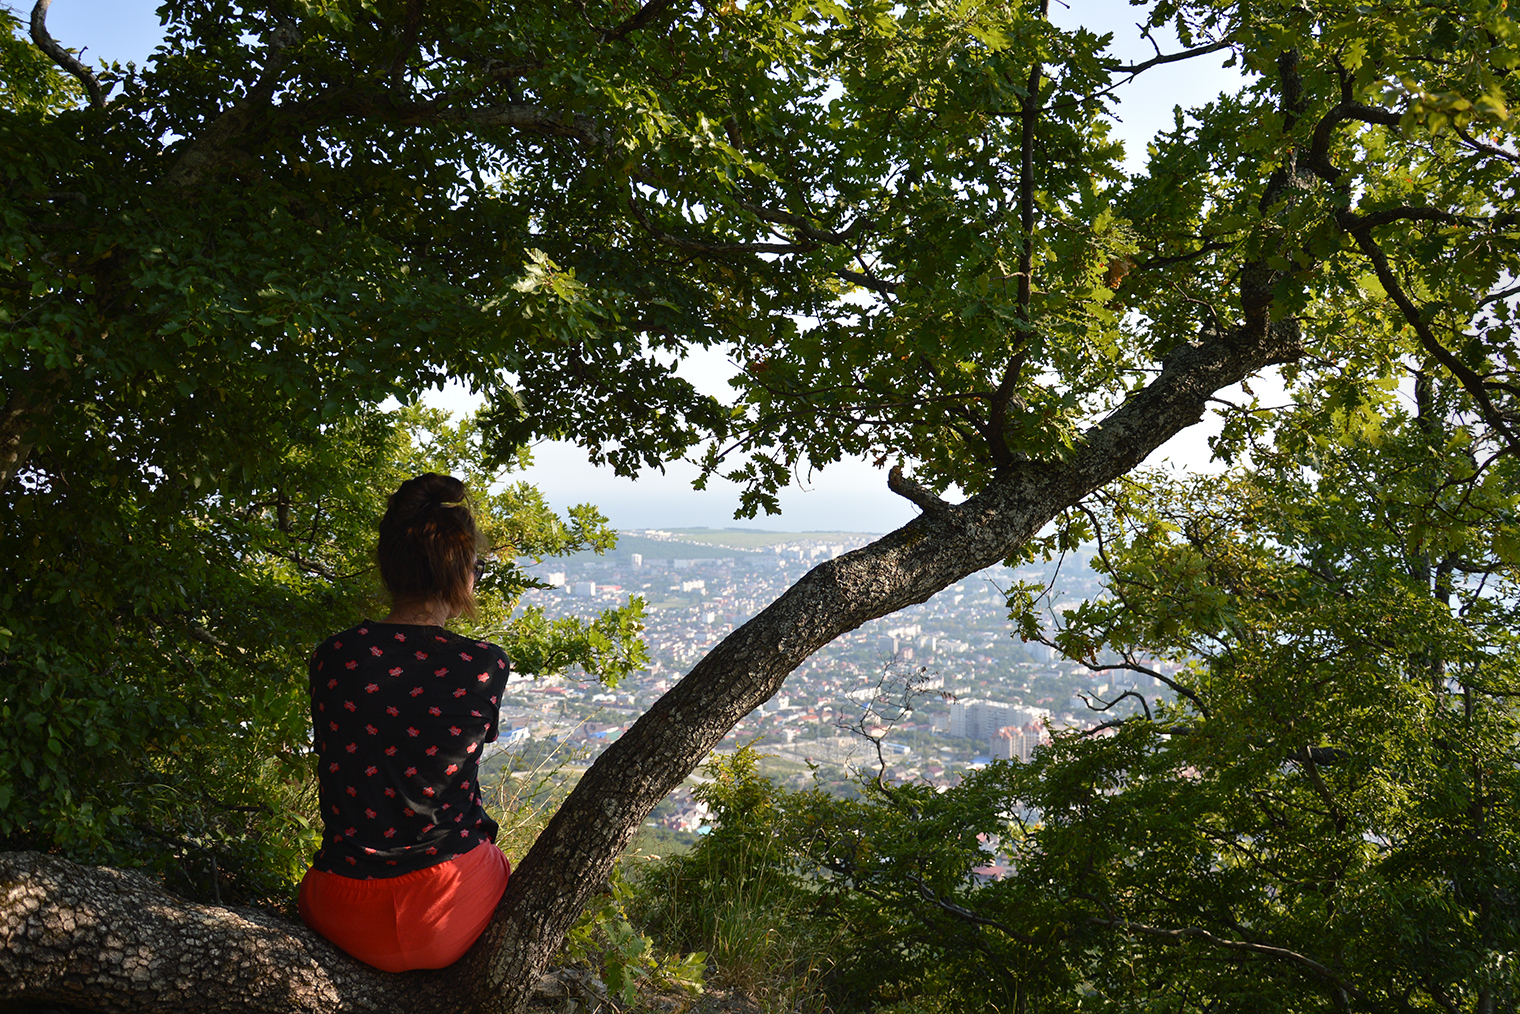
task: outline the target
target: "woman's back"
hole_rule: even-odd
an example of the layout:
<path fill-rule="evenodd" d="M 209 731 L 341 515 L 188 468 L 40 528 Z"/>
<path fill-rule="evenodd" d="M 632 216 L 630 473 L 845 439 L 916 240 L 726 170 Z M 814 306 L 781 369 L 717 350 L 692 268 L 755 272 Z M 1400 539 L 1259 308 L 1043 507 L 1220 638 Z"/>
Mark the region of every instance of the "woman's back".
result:
<path fill-rule="evenodd" d="M 358 877 L 391 877 L 430 866 L 493 839 L 498 825 L 482 810 L 476 772 L 482 746 L 496 738 L 499 699 L 509 671 L 503 650 L 485 642 L 467 640 L 442 628 L 367 621 L 328 639 L 313 654 L 310 670 L 313 726 L 326 834 L 312 866 L 320 870 Z"/>

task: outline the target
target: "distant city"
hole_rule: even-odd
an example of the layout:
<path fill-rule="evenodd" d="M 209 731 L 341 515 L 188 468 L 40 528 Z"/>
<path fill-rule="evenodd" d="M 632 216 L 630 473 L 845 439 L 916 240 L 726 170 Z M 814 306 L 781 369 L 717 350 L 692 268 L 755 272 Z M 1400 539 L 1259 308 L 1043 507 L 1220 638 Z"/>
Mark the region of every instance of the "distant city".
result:
<path fill-rule="evenodd" d="M 1019 580 L 1051 584 L 1056 604 L 1072 604 L 1102 593 L 1084 553 L 1020 569 L 993 566 L 941 592 L 929 601 L 867 624 L 821 649 L 788 677 L 779 693 L 735 726 L 719 750 L 753 743 L 770 756 L 768 774 L 796 786 L 814 779 L 848 793 L 861 772 L 948 787 L 970 769 L 997 759 L 1025 761 L 1054 728 L 1090 728 L 1122 712 L 1091 710 L 1133 686 L 1148 696 L 1160 690 L 1150 678 L 1118 670 L 1094 674 L 1085 666 L 1056 658 L 1041 644 L 1020 644 L 1009 621 L 1003 591 Z M 865 544 L 876 536 L 843 532 L 779 533 L 740 529 L 676 529 L 621 532 L 617 549 L 601 557 L 587 552 L 534 567 L 529 572 L 553 588 L 528 592 L 523 604 L 541 606 L 547 617 L 590 616 L 604 607 L 641 595 L 647 607 L 645 638 L 652 664 L 612 688 L 572 677 L 513 681 L 503 699 L 501 749 L 521 755 L 512 766 L 525 767 L 553 751 L 576 764 L 586 763 L 621 734 L 719 640 L 771 603 L 811 567 Z M 652 815 L 664 828 L 698 831 L 707 814 L 691 801 L 688 784 Z"/>

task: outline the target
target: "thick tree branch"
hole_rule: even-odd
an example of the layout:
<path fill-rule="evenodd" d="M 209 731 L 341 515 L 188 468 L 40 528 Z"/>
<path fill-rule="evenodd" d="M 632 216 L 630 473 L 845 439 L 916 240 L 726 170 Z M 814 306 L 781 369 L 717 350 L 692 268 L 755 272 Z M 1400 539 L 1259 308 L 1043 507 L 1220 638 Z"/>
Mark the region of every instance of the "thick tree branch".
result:
<path fill-rule="evenodd" d="M 602 37 L 602 43 L 619 40 L 634 32 L 645 28 L 676 5 L 676 0 L 649 0 L 638 11 L 618 25 L 606 31 Z"/>
<path fill-rule="evenodd" d="M 166 176 L 164 182 L 168 187 L 183 188 L 194 187 L 221 168 L 245 164 L 249 157 L 237 148 L 237 143 L 244 137 L 257 114 L 269 106 L 276 90 L 280 74 L 287 63 L 291 52 L 301 41 L 300 31 L 292 20 L 280 18 L 268 34 L 265 59 L 259 78 L 246 94 L 212 121 L 190 144 Z"/>
<path fill-rule="evenodd" d="M 438 973 L 395 975 L 379 972 L 350 958 L 306 928 L 261 910 L 195 905 L 169 895 L 147 877 L 133 872 L 80 866 L 59 858 L 32 853 L 0 853 L 0 1001 L 18 999 L 89 1006 L 94 1009 L 175 1014 L 189 1008 L 244 1012 L 439 1011 L 438 994 L 448 995 Z"/>
<path fill-rule="evenodd" d="M 91 70 L 55 41 L 47 30 L 45 20 L 52 0 L 37 0 L 30 17 L 30 32 L 33 43 L 62 69 L 80 81 L 89 95 L 91 106 L 98 109 L 105 107 L 106 103 L 103 89 Z"/>
<path fill-rule="evenodd" d="M 479 949 L 491 987 L 512 998 L 508 1007 L 525 999 L 521 967 L 542 967 L 548 941 L 557 941 L 650 810 L 711 751 L 734 724 L 777 691 L 788 674 L 817 649 L 868 621 L 925 600 L 948 585 L 1005 558 L 1060 511 L 1135 466 L 1166 439 L 1201 418 L 1212 392 L 1299 354 L 1298 328 L 1287 318 L 1252 336 L 1244 331 L 1181 347 L 1170 355 L 1158 376 L 1092 429 L 1066 461 L 1048 466 L 1023 461 L 968 501 L 925 514 L 885 538 L 815 568 L 765 610 L 725 638 L 597 760 L 524 858 Z"/>

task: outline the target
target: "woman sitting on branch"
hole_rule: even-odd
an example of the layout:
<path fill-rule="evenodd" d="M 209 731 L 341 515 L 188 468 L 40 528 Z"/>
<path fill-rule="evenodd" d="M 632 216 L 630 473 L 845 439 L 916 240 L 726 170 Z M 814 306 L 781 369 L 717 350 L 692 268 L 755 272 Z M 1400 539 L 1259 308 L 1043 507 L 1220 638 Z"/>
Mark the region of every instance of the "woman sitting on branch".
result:
<path fill-rule="evenodd" d="M 499 700 L 510 668 L 501 648 L 453 634 L 442 625 L 455 616 L 475 613 L 474 588 L 482 572 L 481 540 L 459 479 L 428 472 L 404 483 L 390 498 L 379 530 L 378 567 L 394 604 L 382 622 L 367 620 L 326 640 L 315 650 L 310 663 L 310 689 L 324 839 L 299 890 L 299 911 L 306 924 L 355 958 L 386 971 L 446 967 L 460 958 L 486 927 L 507 884 L 511 867 L 494 842 L 498 825 L 483 810 L 477 772 L 482 748 L 497 737 Z"/>

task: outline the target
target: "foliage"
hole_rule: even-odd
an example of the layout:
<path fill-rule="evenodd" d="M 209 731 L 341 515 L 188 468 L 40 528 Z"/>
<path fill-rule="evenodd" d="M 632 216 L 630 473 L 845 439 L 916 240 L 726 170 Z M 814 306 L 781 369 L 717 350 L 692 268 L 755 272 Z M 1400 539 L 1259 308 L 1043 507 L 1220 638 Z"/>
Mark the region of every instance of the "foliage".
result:
<path fill-rule="evenodd" d="M 814 922 L 815 899 L 777 827 L 784 824 L 791 796 L 777 790 L 758 773 L 760 755 L 749 745 L 729 756 L 714 756 L 703 770 L 708 779 L 692 793 L 713 813 L 713 827 L 689 852 L 639 864 L 634 871 L 630 915 L 666 947 L 703 950 L 710 960 L 715 980 L 755 995 L 791 998 L 784 1006 L 795 1010 L 834 963 L 833 931 Z"/>
<path fill-rule="evenodd" d="M 588 905 L 566 937 L 563 953 L 570 962 L 591 964 L 599 969 L 602 980 L 612 995 L 630 1005 L 645 987 L 676 988 L 692 996 L 702 993 L 707 956 L 702 952 L 674 953 L 659 957 L 653 939 L 638 930 L 629 920 L 628 909 L 630 889 L 622 874 L 615 872 L 603 891 Z"/>

